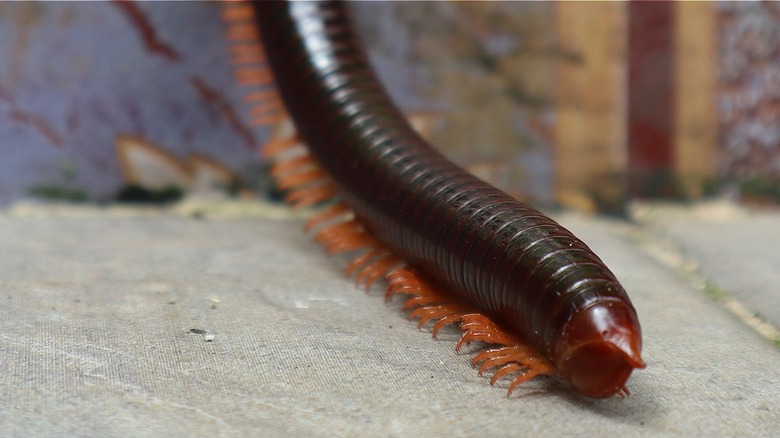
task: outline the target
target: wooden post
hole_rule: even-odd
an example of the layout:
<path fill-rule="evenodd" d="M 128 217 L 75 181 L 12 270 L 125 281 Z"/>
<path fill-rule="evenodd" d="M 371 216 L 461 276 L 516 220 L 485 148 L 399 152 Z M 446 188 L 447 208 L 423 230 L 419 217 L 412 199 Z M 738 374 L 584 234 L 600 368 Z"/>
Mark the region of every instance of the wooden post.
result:
<path fill-rule="evenodd" d="M 626 66 L 627 16 L 625 2 L 562 2 L 557 4 L 557 31 L 559 44 L 570 56 L 558 68 L 558 108 L 554 147 L 556 198 L 562 206 L 589 211 L 622 212 L 626 194 Z"/>
<path fill-rule="evenodd" d="M 718 140 L 717 108 L 715 99 L 717 66 L 716 62 L 717 14 L 713 2 L 675 2 L 675 51 L 676 65 L 675 78 L 676 96 L 674 170 L 681 194 L 690 197 L 701 196 L 707 185 L 711 183 L 715 176 L 715 164 L 716 144 Z"/>

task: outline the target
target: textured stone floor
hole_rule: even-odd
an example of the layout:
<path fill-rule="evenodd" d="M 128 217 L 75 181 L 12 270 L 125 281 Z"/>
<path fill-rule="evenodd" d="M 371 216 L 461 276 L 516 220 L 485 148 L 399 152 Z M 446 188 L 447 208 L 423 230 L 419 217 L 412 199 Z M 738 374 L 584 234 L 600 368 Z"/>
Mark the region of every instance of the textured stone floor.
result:
<path fill-rule="evenodd" d="M 0 414 L 0 436 L 281 436 L 475 436 L 582 435 L 593 436 L 771 436 L 780 429 L 780 349 L 712 295 L 714 289 L 750 308 L 743 291 L 762 290 L 757 302 L 767 321 L 777 316 L 780 294 L 776 274 L 780 215 L 737 215 L 734 223 L 713 223 L 689 213 L 683 222 L 670 210 L 640 209 L 638 224 L 569 214 L 555 216 L 590 245 L 620 277 L 638 310 L 643 328 L 647 367 L 631 377 L 629 399 L 582 400 L 557 379 L 533 381 L 506 398 L 504 381 L 492 387 L 469 366 L 470 354 L 453 352 L 456 331 L 444 331 L 436 341 L 406 320 L 398 302 L 385 305 L 378 289 L 367 295 L 343 277 L 344 258 L 328 258 L 301 230 L 301 219 L 289 216 L 286 209 L 254 204 L 187 204 L 167 210 L 14 204 L 0 213 Z"/>

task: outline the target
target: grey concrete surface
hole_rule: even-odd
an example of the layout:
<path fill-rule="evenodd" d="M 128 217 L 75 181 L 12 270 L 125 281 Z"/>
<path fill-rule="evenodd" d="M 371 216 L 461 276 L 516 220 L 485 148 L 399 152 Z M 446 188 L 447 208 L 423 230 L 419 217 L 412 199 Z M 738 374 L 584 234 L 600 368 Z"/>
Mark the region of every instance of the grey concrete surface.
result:
<path fill-rule="evenodd" d="M 660 263 L 637 245 L 633 227 L 621 222 L 570 215 L 557 217 L 602 256 L 624 283 L 638 309 L 644 332 L 646 369 L 636 372 L 629 383 L 630 398 L 595 401 L 577 397 L 558 379 L 537 380 L 519 388 L 510 399 L 505 396 L 506 381 L 492 387 L 469 366 L 470 354 L 453 352 L 457 332 L 445 330 L 436 341 L 406 320 L 397 302 L 384 305 L 378 289 L 366 295 L 343 277 L 344 258 L 329 258 L 302 232 L 300 219 L 285 219 L 264 209 L 225 212 L 204 208 L 196 218 L 176 211 L 22 205 L 0 212 L 0 413 L 0 436 L 643 436 L 775 436 L 780 429 L 780 351 L 676 272 Z"/>
<path fill-rule="evenodd" d="M 645 206 L 639 215 L 641 222 L 654 228 L 658 235 L 664 236 L 677 244 L 684 257 L 694 263 L 705 277 L 724 292 L 736 298 L 760 318 L 769 322 L 776 327 L 780 327 L 780 211 L 767 210 L 749 211 L 729 203 L 720 201 L 701 204 L 685 208 L 673 205 L 661 205 Z"/>

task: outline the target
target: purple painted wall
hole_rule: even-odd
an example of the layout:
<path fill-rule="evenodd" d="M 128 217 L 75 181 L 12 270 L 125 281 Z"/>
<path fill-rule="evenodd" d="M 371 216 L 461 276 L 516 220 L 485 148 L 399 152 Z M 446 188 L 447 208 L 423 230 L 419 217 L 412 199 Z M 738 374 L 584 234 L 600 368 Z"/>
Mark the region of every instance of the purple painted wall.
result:
<path fill-rule="evenodd" d="M 0 6 L 0 202 L 28 194 L 34 188 L 46 187 L 84 194 L 93 199 L 111 199 L 124 184 L 116 147 L 117 139 L 129 135 L 183 163 L 193 155 L 205 155 L 240 178 L 251 181 L 259 170 L 258 147 L 270 136 L 267 127 L 249 127 L 248 107 L 241 102 L 243 90 L 234 83 L 218 4 L 213 2 L 2 2 Z M 550 42 L 550 6 L 516 3 L 508 4 L 359 2 L 351 6 L 380 75 L 401 107 L 427 124 L 430 136 L 453 158 L 497 184 L 533 199 L 550 199 L 552 176 L 550 134 L 554 119 L 547 95 L 551 93 L 553 76 L 522 68 L 535 58 L 547 60 Z"/>
<path fill-rule="evenodd" d="M 2 2 L 0 6 L 0 187 L 0 199 L 8 199 L 27 193 L 32 187 L 51 186 L 85 193 L 96 200 L 112 197 L 122 184 L 115 147 L 116 138 L 121 135 L 134 135 L 154 144 L 181 158 L 194 153 L 207 154 L 240 174 L 252 171 L 257 158 L 258 133 L 247 129 L 226 118 L 224 108 L 204 96 L 203 87 L 216 90 L 227 105 L 240 106 L 240 90 L 234 85 L 222 35 L 224 30 L 218 16 L 218 4 L 202 2 L 145 2 L 127 6 L 112 2 Z"/>

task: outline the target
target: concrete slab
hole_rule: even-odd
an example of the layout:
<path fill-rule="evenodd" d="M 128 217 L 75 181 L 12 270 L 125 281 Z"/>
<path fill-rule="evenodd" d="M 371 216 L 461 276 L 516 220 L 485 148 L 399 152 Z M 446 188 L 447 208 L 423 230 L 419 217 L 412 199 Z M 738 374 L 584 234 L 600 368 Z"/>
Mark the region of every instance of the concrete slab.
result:
<path fill-rule="evenodd" d="M 582 400 L 556 379 L 539 380 L 523 386 L 507 400 L 504 382 L 493 388 L 468 365 L 471 355 L 454 353 L 455 331 L 446 331 L 437 341 L 405 319 L 398 303 L 384 304 L 377 289 L 367 296 L 342 276 L 343 258 L 327 258 L 301 231 L 301 220 L 272 219 L 261 209 L 220 214 L 218 209 L 197 209 L 197 216 L 174 211 L 86 208 L 53 209 L 46 206 L 13 208 L 0 215 L 0 388 L 0 436 L 242 436 L 246 435 L 341 436 L 512 436 L 564 435 L 771 436 L 780 429 L 780 351 L 680 276 L 637 248 L 633 228 L 623 223 L 572 215 L 558 217 L 596 250 L 619 276 L 633 298 L 644 328 L 647 369 L 637 372 L 628 384 L 633 394 L 627 399 Z"/>
<path fill-rule="evenodd" d="M 757 319 L 766 321 L 774 327 L 773 336 L 780 340 L 780 335 L 776 329 L 780 324 L 780 210 L 749 210 L 727 201 L 711 201 L 691 205 L 671 204 L 655 204 L 639 206 L 635 210 L 635 215 L 645 228 L 659 237 L 667 239 L 690 265 L 689 269 L 694 269 L 714 288 L 713 293 L 731 296 L 747 308 Z"/>

